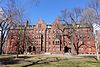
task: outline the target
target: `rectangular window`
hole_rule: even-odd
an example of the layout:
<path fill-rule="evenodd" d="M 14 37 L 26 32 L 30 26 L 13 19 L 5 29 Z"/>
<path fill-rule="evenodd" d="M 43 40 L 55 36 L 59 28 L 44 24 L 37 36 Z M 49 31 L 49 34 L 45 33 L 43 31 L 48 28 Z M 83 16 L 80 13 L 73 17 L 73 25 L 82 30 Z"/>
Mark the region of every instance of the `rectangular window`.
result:
<path fill-rule="evenodd" d="M 39 23 L 38 28 L 41 28 L 41 24 L 40 25 Z"/>
<path fill-rule="evenodd" d="M 54 45 L 54 40 L 53 43 Z"/>
<path fill-rule="evenodd" d="M 59 28 L 59 25 L 58 24 L 54 25 L 57 27 L 55 28 Z"/>
<path fill-rule="evenodd" d="M 34 41 L 34 37 L 33 36 L 32 41 Z"/>
<path fill-rule="evenodd" d="M 56 35 L 56 39 L 60 39 L 60 35 Z"/>
<path fill-rule="evenodd" d="M 50 40 L 49 43 L 50 45 Z"/>
<path fill-rule="evenodd" d="M 59 45 L 59 41 L 56 41 L 56 45 Z"/>

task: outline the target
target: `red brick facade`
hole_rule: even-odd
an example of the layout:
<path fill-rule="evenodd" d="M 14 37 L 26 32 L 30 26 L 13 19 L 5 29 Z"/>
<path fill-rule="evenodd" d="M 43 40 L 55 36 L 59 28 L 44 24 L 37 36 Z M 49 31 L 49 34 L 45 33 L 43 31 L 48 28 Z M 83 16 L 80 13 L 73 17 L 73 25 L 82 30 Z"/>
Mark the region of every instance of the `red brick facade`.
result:
<path fill-rule="evenodd" d="M 29 52 L 42 53 L 48 52 L 55 53 L 61 53 L 68 52 L 72 53 L 77 51 L 74 50 L 76 49 L 71 47 L 73 47 L 69 38 L 67 35 L 68 32 L 66 31 L 70 29 L 68 28 L 63 24 L 62 25 L 58 19 L 57 19 L 54 21 L 52 25 L 47 25 L 42 21 L 44 20 L 39 19 L 41 20 L 38 20 L 37 24 L 32 26 L 33 25 L 28 25 L 26 28 L 24 25 L 21 33 L 22 34 L 21 37 L 21 41 L 22 43 L 20 44 L 21 48 L 20 51 L 23 53 L 29 51 Z M 80 32 L 79 34 L 82 33 L 84 33 L 84 37 L 82 41 L 84 41 L 84 43 L 83 44 L 79 46 L 79 53 L 82 54 L 95 54 L 96 50 L 95 49 L 94 39 L 93 35 L 89 36 L 86 35 L 90 33 L 88 32 L 91 32 L 89 27 L 81 27 L 78 29 L 76 30 Z M 10 30 L 9 34 L 6 41 L 4 48 L 4 53 L 16 53 L 16 49 L 18 44 L 17 45 L 17 40 L 16 40 L 18 36 L 16 36 L 17 34 L 20 30 L 19 27 L 18 29 Z M 78 39 L 77 35 L 74 35 L 74 45 L 77 46 Z M 13 31 L 14 35 L 12 36 L 11 36 Z"/>

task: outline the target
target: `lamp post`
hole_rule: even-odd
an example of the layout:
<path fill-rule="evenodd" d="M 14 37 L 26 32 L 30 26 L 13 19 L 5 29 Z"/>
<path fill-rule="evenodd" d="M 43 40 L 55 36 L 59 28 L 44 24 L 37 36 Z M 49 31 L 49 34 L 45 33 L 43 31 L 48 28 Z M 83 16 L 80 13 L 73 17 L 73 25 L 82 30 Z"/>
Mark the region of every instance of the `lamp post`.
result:
<path fill-rule="evenodd" d="M 99 56 L 98 49 L 98 37 L 96 35 L 97 35 L 97 31 L 96 34 L 94 34 L 95 38 L 94 36 L 95 40 L 95 42 L 96 52 L 97 60 L 99 60 Z"/>
<path fill-rule="evenodd" d="M 93 29 L 94 36 L 95 42 L 96 52 L 97 60 L 99 60 L 99 56 L 98 49 L 98 35 L 97 37 L 99 30 L 100 32 L 100 25 L 99 25 L 95 23 L 93 25 L 92 23 Z"/>

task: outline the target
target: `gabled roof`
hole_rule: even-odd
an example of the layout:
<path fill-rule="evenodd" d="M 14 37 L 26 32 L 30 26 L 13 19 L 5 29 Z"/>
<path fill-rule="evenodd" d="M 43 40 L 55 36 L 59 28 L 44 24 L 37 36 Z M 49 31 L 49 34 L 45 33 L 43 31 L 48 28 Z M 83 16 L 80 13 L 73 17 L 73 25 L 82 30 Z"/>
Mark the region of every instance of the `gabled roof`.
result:
<path fill-rule="evenodd" d="M 43 20 L 41 19 L 40 18 L 37 22 L 37 24 L 45 24 Z"/>
<path fill-rule="evenodd" d="M 52 23 L 55 24 L 60 24 L 60 22 L 58 18 Z"/>

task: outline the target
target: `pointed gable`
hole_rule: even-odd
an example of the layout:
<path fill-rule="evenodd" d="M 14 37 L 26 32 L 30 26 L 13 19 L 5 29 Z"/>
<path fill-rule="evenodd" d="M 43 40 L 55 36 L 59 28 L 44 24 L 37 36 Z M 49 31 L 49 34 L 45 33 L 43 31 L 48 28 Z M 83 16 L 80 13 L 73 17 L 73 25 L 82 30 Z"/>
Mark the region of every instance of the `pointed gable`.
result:
<path fill-rule="evenodd" d="M 62 29 L 62 25 L 59 20 L 58 17 L 54 22 L 52 26 L 53 29 L 57 28 L 57 27 L 61 29 Z"/>
<path fill-rule="evenodd" d="M 39 19 L 37 23 L 35 28 L 42 28 L 42 29 L 46 28 L 46 26 L 42 19 Z"/>
<path fill-rule="evenodd" d="M 38 24 L 44 24 L 43 20 L 41 19 L 39 19 L 37 23 Z"/>
<path fill-rule="evenodd" d="M 60 22 L 58 18 L 54 21 L 53 25 L 54 24 L 60 24 Z"/>
<path fill-rule="evenodd" d="M 40 32 L 44 32 L 46 28 L 46 26 L 42 19 L 39 19 L 34 29 L 34 32 L 37 32 L 35 31 Z"/>

